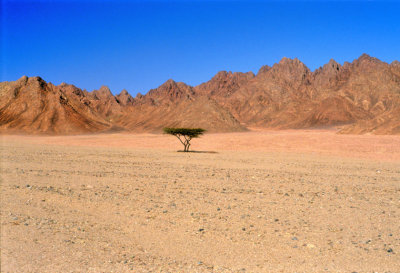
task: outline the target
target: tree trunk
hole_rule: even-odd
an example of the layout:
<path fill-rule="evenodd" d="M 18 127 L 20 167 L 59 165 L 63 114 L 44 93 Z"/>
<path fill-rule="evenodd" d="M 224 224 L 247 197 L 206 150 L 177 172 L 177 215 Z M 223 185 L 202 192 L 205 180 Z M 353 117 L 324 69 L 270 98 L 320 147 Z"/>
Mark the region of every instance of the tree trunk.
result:
<path fill-rule="evenodd" d="M 190 143 L 189 142 L 185 142 L 184 145 L 184 152 L 188 152 L 189 151 Z"/>
<path fill-rule="evenodd" d="M 189 137 L 184 136 L 185 140 L 183 143 L 184 145 L 184 152 L 189 152 L 190 142 L 191 138 Z"/>

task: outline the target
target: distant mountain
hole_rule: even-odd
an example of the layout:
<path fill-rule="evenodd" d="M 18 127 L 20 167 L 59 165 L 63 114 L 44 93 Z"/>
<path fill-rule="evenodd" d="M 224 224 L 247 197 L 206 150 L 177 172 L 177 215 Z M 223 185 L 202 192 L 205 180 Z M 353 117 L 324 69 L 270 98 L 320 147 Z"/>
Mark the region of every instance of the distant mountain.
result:
<path fill-rule="evenodd" d="M 51 83 L 47 83 L 39 77 L 27 77 L 25 76 L 14 82 L 4 82 L 0 83 L 0 132 L 13 133 L 24 132 L 29 133 L 74 134 L 106 131 L 112 129 L 113 125 L 102 118 L 100 114 L 92 107 L 90 101 L 82 90 L 71 85 L 63 84 L 59 86 L 55 86 Z"/>
<path fill-rule="evenodd" d="M 333 60 L 327 64 L 313 72 L 297 59 L 284 58 L 278 63 L 270 67 L 266 66 L 262 67 L 256 76 L 238 79 L 232 84 L 232 74 L 220 73 L 208 82 L 195 87 L 195 91 L 207 87 L 199 92 L 213 98 L 243 124 L 250 127 L 283 128 L 306 128 L 328 126 L 342 126 L 342 133 L 357 133 L 400 134 L 400 115 L 396 115 L 400 108 L 400 63 L 396 61 L 389 65 L 377 59 L 364 54 L 360 58 L 342 66 Z M 225 83 L 230 83 L 227 89 Z"/>
<path fill-rule="evenodd" d="M 120 116 L 116 123 L 120 126 L 133 131 L 142 131 L 161 132 L 163 127 L 200 127 L 212 132 L 222 132 L 241 131 L 246 130 L 231 114 L 231 113 L 223 108 L 214 100 L 208 96 L 196 94 L 193 87 L 181 82 L 177 82 L 169 80 L 157 88 L 151 90 L 144 96 L 138 96 L 126 109 L 125 114 Z"/>
<path fill-rule="evenodd" d="M 4 133 L 13 132 L 64 134 L 70 134 L 124 130 L 142 132 L 160 132 L 163 127 L 201 127 L 213 132 L 242 131 L 249 127 L 258 127 L 279 129 L 290 128 L 310 128 L 332 126 L 338 127 L 341 133 L 349 133 L 400 134 L 400 62 L 396 61 L 389 64 L 364 54 L 350 63 L 346 62 L 342 65 L 332 60 L 320 68 L 312 72 L 298 59 L 283 58 L 278 64 L 261 67 L 256 76 L 251 72 L 245 73 L 220 71 L 209 81 L 193 87 L 181 82 L 169 80 L 157 88 L 151 90 L 145 95 L 138 94 L 134 99 L 125 89 L 119 95 L 113 96 L 109 88 L 104 86 L 97 90 L 89 92 L 67 84 L 56 86 L 37 77 L 23 77 L 16 82 L 0 82 L 0 131 Z"/>

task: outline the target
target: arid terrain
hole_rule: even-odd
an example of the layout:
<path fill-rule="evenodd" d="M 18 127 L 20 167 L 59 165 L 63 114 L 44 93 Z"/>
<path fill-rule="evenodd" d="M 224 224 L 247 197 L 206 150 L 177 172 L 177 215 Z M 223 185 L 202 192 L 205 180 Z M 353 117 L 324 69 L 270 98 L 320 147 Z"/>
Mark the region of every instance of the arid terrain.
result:
<path fill-rule="evenodd" d="M 1 135 L 1 272 L 400 272 L 400 136 L 343 135 L 331 130 L 287 130 L 275 131 L 253 130 L 248 132 L 207 134 L 191 143 L 196 153 L 177 153 L 182 145 L 172 136 L 157 134 L 132 134 L 124 133 L 66 136 L 41 136 Z"/>
<path fill-rule="evenodd" d="M 150 90 L 145 95 L 137 94 L 134 99 L 126 90 L 115 96 L 108 87 L 102 86 L 99 90 L 87 91 L 66 83 L 55 85 L 39 77 L 22 77 L 17 81 L 0 82 L 0 134 L 16 134 L 23 133 L 36 134 L 67 135 L 108 132 L 142 132 L 152 133 L 161 131 L 163 127 L 199 127 L 211 132 L 241 132 L 253 127 L 273 129 L 306 129 L 336 126 L 341 126 L 341 134 L 355 134 L 400 135 L 400 62 L 394 61 L 390 64 L 363 53 L 358 59 L 340 64 L 333 60 L 313 71 L 298 59 L 283 58 L 272 66 L 262 66 L 257 74 L 249 73 L 220 71 L 212 79 L 197 86 L 192 86 L 170 79 L 158 87 Z"/>

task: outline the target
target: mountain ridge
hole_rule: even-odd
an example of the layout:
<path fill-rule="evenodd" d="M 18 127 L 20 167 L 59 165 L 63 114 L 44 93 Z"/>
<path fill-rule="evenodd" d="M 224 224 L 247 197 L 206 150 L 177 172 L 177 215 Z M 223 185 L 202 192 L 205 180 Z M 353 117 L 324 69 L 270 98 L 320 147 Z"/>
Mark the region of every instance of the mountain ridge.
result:
<path fill-rule="evenodd" d="M 310 128 L 328 126 L 337 126 L 341 128 L 340 133 L 351 133 L 400 134 L 400 61 L 394 61 L 390 64 L 368 55 L 364 54 L 351 62 L 346 62 L 342 65 L 332 59 L 324 65 L 312 71 L 298 59 L 283 58 L 274 65 L 261 67 L 257 73 L 220 71 L 209 80 L 196 86 L 192 86 L 169 79 L 158 87 L 150 90 L 144 95 L 138 94 L 134 98 L 125 90 L 114 96 L 109 88 L 105 86 L 89 92 L 69 84 L 63 83 L 57 86 L 46 82 L 41 78 L 23 76 L 15 82 L 0 82 L 0 132 L 14 132 L 57 134 L 68 134 L 91 133 L 121 130 L 141 132 L 159 132 L 164 127 L 202 127 L 211 132 L 221 132 L 244 131 L 249 127 L 260 127 L 273 129 Z"/>

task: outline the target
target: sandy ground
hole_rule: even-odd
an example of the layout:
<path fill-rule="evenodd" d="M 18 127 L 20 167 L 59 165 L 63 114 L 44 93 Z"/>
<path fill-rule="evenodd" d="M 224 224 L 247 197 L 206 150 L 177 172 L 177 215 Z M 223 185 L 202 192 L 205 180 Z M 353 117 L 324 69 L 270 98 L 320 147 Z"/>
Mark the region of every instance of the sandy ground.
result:
<path fill-rule="evenodd" d="M 106 134 L 100 135 L 44 137 L 34 136 L 1 136 L 1 272 L 400 272 L 400 136 L 360 136 L 338 135 L 332 131 L 314 130 L 293 130 L 226 134 L 207 134 L 201 138 L 193 140 L 192 148 L 198 151 L 213 151 L 217 153 L 176 153 L 181 145 L 174 137 L 163 135 Z"/>

